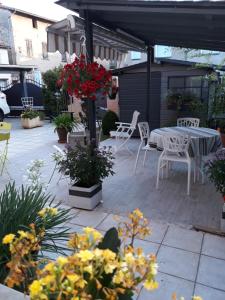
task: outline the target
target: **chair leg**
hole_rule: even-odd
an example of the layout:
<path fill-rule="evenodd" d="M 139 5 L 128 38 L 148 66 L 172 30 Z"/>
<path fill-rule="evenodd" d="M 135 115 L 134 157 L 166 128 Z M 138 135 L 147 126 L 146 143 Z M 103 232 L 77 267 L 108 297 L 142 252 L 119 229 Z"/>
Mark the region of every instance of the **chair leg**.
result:
<path fill-rule="evenodd" d="M 136 158 L 134 169 L 134 172 L 136 175 L 136 171 L 139 158 L 140 152 L 142 145 L 142 141 L 141 144 L 139 146 Z"/>
<path fill-rule="evenodd" d="M 187 195 L 190 195 L 190 187 L 191 173 L 191 163 L 188 163 L 188 173 L 187 188 Z"/>
<path fill-rule="evenodd" d="M 193 160 L 193 165 L 194 163 L 193 167 L 194 171 L 193 169 L 194 173 L 194 180 L 193 180 L 195 184 L 196 182 L 196 162 L 194 158 Z"/>
<path fill-rule="evenodd" d="M 146 157 L 147 153 L 147 150 L 145 150 L 143 162 L 143 166 L 145 166 Z"/>
<path fill-rule="evenodd" d="M 158 161 L 157 172 L 157 176 L 156 185 L 156 189 L 160 188 L 159 187 L 159 181 L 160 173 L 161 165 L 161 161 L 160 157 Z"/>

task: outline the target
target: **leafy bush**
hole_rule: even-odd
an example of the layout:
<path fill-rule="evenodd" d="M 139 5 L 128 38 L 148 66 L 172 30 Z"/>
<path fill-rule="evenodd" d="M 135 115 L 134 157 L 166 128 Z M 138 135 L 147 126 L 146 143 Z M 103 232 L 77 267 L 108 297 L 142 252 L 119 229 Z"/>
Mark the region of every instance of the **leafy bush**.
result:
<path fill-rule="evenodd" d="M 72 131 L 75 126 L 76 128 L 77 122 L 77 120 L 76 119 L 72 119 L 70 115 L 65 113 L 59 115 L 53 119 L 53 122 L 56 128 L 63 128 L 70 132 Z"/>
<path fill-rule="evenodd" d="M 42 89 L 43 96 L 44 102 L 44 107 L 47 114 L 51 116 L 57 116 L 59 112 L 63 106 L 64 100 L 64 94 L 60 91 L 58 86 L 57 85 L 57 81 L 59 80 L 61 71 L 62 71 L 62 67 L 58 67 L 51 70 L 49 70 L 42 74 L 43 82 L 44 82 L 44 86 Z M 56 96 L 56 92 L 57 94 L 59 96 Z"/>
<path fill-rule="evenodd" d="M 210 181 L 212 181 L 214 183 L 217 190 L 218 191 L 223 195 L 221 196 L 225 196 L 225 151 L 223 148 L 216 153 L 214 158 L 213 159 L 208 161 L 205 166 L 207 175 L 209 176 Z"/>
<path fill-rule="evenodd" d="M 42 192 L 41 187 L 35 194 L 31 188 L 25 188 L 22 186 L 21 190 L 17 189 L 14 184 L 9 183 L 5 188 L 5 189 L 0 195 L 0 282 L 3 282 L 7 274 L 6 264 L 10 259 L 10 253 L 8 247 L 2 244 L 3 237 L 9 233 L 16 234 L 18 230 L 23 230 L 27 231 L 30 224 L 35 224 L 36 229 L 40 231 L 43 226 L 43 220 L 40 218 L 39 213 L 46 206 L 58 207 L 58 205 L 53 206 L 52 202 L 54 199 Z M 61 210 L 55 215 L 49 216 L 44 220 L 45 224 L 45 235 L 41 243 L 42 250 L 49 252 L 59 252 L 63 253 L 64 248 L 56 245 L 57 241 L 62 241 L 68 239 L 69 234 L 68 233 L 69 228 L 65 227 L 64 223 L 70 219 L 69 210 Z"/>
<path fill-rule="evenodd" d="M 114 174 L 112 169 L 113 165 L 113 158 L 111 152 L 105 149 L 101 150 L 97 149 L 92 149 L 91 145 L 87 146 L 78 145 L 74 148 L 68 148 L 65 152 L 66 156 L 60 160 L 56 161 L 60 171 L 69 176 L 76 186 L 86 187 L 90 187 L 101 182 L 104 178 Z"/>
<path fill-rule="evenodd" d="M 118 117 L 116 113 L 112 111 L 108 111 L 103 118 L 102 123 L 102 130 L 104 135 L 109 135 L 110 131 L 115 130 L 117 129 L 117 125 L 114 123 L 119 121 Z"/>

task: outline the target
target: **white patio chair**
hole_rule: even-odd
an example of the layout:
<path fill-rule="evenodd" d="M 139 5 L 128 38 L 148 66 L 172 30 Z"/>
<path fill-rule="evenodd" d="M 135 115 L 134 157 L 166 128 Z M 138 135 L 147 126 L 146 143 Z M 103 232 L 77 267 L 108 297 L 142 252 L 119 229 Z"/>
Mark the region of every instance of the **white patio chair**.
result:
<path fill-rule="evenodd" d="M 53 147 L 56 151 L 56 153 L 64 159 L 66 157 L 66 153 L 60 148 L 56 145 L 53 145 Z M 49 180 L 48 184 L 50 184 L 50 183 L 52 180 L 54 176 L 57 169 L 57 165 L 55 162 L 55 165 Z M 57 182 L 57 185 L 61 180 L 65 179 L 66 181 L 68 178 L 68 176 L 67 176 L 62 173 L 61 173 L 59 178 Z"/>
<path fill-rule="evenodd" d="M 177 126 L 182 127 L 199 127 L 200 121 L 200 119 L 198 118 L 178 118 L 177 121 Z"/>
<path fill-rule="evenodd" d="M 33 109 L 33 97 L 21 97 L 21 101 L 24 109 Z"/>
<path fill-rule="evenodd" d="M 116 141 L 121 141 L 121 142 L 116 149 L 115 153 L 116 152 L 123 147 L 126 146 L 128 142 L 136 128 L 137 124 L 138 117 L 140 114 L 140 112 L 136 111 L 134 111 L 131 123 L 117 122 L 116 121 L 117 129 L 116 131 L 110 131 L 110 137 L 112 138 L 116 138 Z M 127 150 L 130 152 L 131 152 L 128 147 L 127 146 Z"/>
<path fill-rule="evenodd" d="M 141 151 L 145 151 L 143 161 L 143 166 L 144 166 L 146 158 L 146 155 L 148 151 L 151 151 L 156 149 L 149 146 L 148 142 L 150 134 L 149 126 L 148 122 L 139 122 L 138 125 L 141 141 L 140 145 L 139 146 L 136 158 L 134 169 L 134 173 L 136 173 L 137 166 L 140 154 Z"/>
<path fill-rule="evenodd" d="M 187 195 L 190 195 L 190 190 L 191 168 L 191 159 L 188 152 L 189 147 L 190 143 L 190 136 L 188 135 L 171 134 L 169 133 L 170 134 L 165 134 L 163 137 L 163 151 L 160 156 L 158 161 L 157 176 L 156 187 L 158 190 L 159 186 L 159 182 L 160 170 L 166 167 L 166 174 L 168 178 L 169 167 L 169 163 L 174 162 L 186 163 L 188 167 L 187 191 Z"/>

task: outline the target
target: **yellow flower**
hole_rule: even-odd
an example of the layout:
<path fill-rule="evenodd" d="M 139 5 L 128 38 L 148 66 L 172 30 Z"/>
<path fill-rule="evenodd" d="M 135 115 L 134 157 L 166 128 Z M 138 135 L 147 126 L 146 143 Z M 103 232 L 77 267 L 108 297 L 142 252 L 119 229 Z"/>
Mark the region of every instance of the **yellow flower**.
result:
<path fill-rule="evenodd" d="M 102 238 L 102 234 L 98 231 L 93 228 L 89 227 L 87 227 L 83 229 L 84 233 L 88 235 L 92 235 L 94 240 L 97 241 L 95 240 L 100 240 Z"/>
<path fill-rule="evenodd" d="M 76 255 L 82 260 L 80 261 L 84 261 L 83 262 L 89 261 L 93 259 L 94 255 L 91 251 L 87 250 L 83 250 L 81 251 Z"/>
<path fill-rule="evenodd" d="M 114 264 L 107 264 L 104 266 L 104 270 L 106 274 L 110 274 L 113 273 L 113 272 L 117 266 Z"/>
<path fill-rule="evenodd" d="M 146 280 L 144 283 L 144 287 L 148 290 L 153 290 L 158 288 L 158 282 L 156 282 L 152 280 Z"/>
<path fill-rule="evenodd" d="M 28 233 L 22 230 L 19 230 L 18 233 L 19 234 L 21 238 L 27 238 L 28 237 Z"/>
<path fill-rule="evenodd" d="M 117 271 L 113 278 L 113 282 L 116 284 L 119 284 L 123 282 L 124 280 L 124 273 L 120 270 L 118 271 Z"/>
<path fill-rule="evenodd" d="M 65 257 L 59 256 L 57 259 L 57 263 L 61 266 L 65 265 L 68 261 L 69 260 Z"/>
<path fill-rule="evenodd" d="M 104 250 L 102 253 L 102 257 L 103 255 L 104 259 L 109 260 L 114 260 L 116 256 L 116 254 L 110 250 L 108 249 Z"/>
<path fill-rule="evenodd" d="M 75 274 L 70 274 L 72 275 L 67 275 L 68 280 L 73 283 L 74 283 L 80 279 L 80 277 L 79 276 Z"/>
<path fill-rule="evenodd" d="M 4 237 L 2 242 L 4 243 L 2 244 L 10 244 L 13 240 L 15 236 L 14 234 L 9 234 Z"/>
<path fill-rule="evenodd" d="M 31 284 L 29 288 L 30 292 L 30 296 L 32 297 L 37 296 L 39 296 L 43 289 L 41 284 L 38 280 L 34 280 L 32 284 Z"/>
<path fill-rule="evenodd" d="M 199 296 L 193 296 L 193 300 L 204 300 Z"/>
<path fill-rule="evenodd" d="M 49 213 L 53 216 L 57 215 L 58 211 L 58 209 L 56 208 L 49 208 Z"/>
<path fill-rule="evenodd" d="M 46 213 L 46 209 L 42 209 L 42 210 L 38 212 L 38 214 L 40 217 L 44 217 L 45 213 Z"/>
<path fill-rule="evenodd" d="M 92 275 L 93 271 L 93 267 L 90 265 L 84 268 L 85 273 L 86 272 Z"/>
<path fill-rule="evenodd" d="M 47 285 L 51 283 L 52 281 L 53 283 L 55 279 L 53 275 L 49 275 L 45 276 L 42 280 L 41 278 L 41 282 L 43 285 Z"/>
<path fill-rule="evenodd" d="M 44 268 L 45 272 L 46 271 L 52 272 L 54 270 L 55 264 L 52 262 L 48 263 Z"/>
<path fill-rule="evenodd" d="M 133 213 L 135 215 L 140 218 L 143 218 L 143 214 L 138 208 L 134 210 Z"/>

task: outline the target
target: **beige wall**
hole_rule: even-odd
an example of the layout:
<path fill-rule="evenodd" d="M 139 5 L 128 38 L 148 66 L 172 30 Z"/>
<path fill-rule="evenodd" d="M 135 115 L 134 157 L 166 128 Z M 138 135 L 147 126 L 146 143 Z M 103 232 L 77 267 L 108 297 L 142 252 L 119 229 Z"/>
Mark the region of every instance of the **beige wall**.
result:
<path fill-rule="evenodd" d="M 42 42 L 47 43 L 47 36 L 46 27 L 51 24 L 46 22 L 37 20 L 37 29 L 33 27 L 31 18 L 18 15 L 12 13 L 12 20 L 13 34 L 16 54 L 17 64 L 29 65 L 33 65 L 37 66 L 40 71 L 43 72 L 49 69 L 51 69 L 61 64 L 61 57 L 60 53 L 50 54 L 48 59 L 43 59 L 42 54 Z M 27 54 L 26 43 L 26 39 L 32 40 L 33 57 L 28 57 Z"/>

